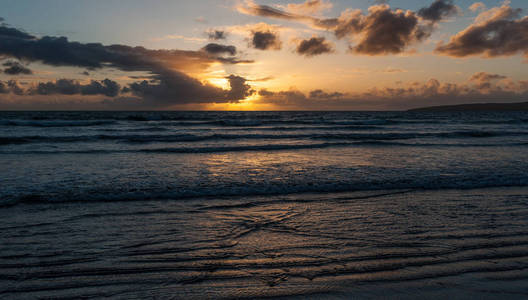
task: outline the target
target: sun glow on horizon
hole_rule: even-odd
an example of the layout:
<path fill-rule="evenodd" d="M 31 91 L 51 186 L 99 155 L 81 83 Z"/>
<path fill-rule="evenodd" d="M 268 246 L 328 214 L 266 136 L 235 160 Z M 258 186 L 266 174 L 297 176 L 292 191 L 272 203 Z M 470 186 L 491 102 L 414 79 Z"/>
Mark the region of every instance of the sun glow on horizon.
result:
<path fill-rule="evenodd" d="M 279 110 L 280 108 L 273 104 L 263 103 L 259 103 L 260 96 L 256 93 L 243 100 L 237 102 L 221 103 L 214 103 L 206 104 L 204 108 L 205 110 L 220 111 L 270 111 Z"/>

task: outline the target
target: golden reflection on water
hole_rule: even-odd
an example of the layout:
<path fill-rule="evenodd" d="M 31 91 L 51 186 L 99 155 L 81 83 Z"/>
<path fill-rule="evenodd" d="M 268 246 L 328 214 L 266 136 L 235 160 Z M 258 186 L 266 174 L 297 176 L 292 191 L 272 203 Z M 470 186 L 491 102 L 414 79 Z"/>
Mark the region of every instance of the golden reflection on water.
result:
<path fill-rule="evenodd" d="M 211 172 L 213 174 L 217 174 L 221 171 L 225 171 L 225 168 L 243 167 L 247 171 L 252 170 L 255 174 L 269 169 L 287 166 L 289 170 L 302 171 L 304 166 L 309 165 L 311 161 L 316 161 L 320 164 L 325 162 L 329 166 L 342 166 L 344 165 L 353 167 L 374 165 L 376 162 L 375 152 L 359 151 L 351 153 L 346 153 L 335 151 L 335 155 L 328 155 L 326 152 L 324 157 L 319 155 L 320 149 L 315 150 L 270 152 L 268 153 L 259 152 L 233 153 L 218 153 L 207 155 L 207 158 L 203 162 Z"/>

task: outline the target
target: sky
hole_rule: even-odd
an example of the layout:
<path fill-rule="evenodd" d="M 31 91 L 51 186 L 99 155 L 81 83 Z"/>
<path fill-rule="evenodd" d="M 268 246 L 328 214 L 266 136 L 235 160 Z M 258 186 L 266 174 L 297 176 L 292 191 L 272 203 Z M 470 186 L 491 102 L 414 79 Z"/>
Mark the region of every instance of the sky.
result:
<path fill-rule="evenodd" d="M 499 1 L 433 0 L 377 0 L 216 0 L 179 1 L 105 0 L 0 0 L 0 110 L 402 110 L 417 107 L 468 103 L 528 101 L 528 2 L 524 0 Z"/>

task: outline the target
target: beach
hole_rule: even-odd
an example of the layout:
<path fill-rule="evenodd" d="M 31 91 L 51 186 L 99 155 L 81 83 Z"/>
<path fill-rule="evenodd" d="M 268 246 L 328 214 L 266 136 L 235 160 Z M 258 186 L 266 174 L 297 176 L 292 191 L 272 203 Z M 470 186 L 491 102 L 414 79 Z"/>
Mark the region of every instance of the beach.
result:
<path fill-rule="evenodd" d="M 60 299 L 109 297 L 119 299 L 170 298 L 180 299 L 289 297 L 330 298 L 473 298 L 494 299 L 526 297 L 528 272 L 528 162 L 525 156 L 528 143 L 528 114 L 520 113 L 304 112 L 1 112 L 0 162 L 2 166 L 0 200 L 0 297 L 10 299 L 56 298 Z"/>
<path fill-rule="evenodd" d="M 66 1 L 0 0 L 0 277 L 0 300 L 37 299 L 434 299 L 528 299 L 528 72 L 528 0 L 492 0 L 367 1 L 333 0 Z"/>
<path fill-rule="evenodd" d="M 521 298 L 527 295 L 526 279 L 528 275 L 528 188 L 494 188 L 488 189 L 425 191 L 398 191 L 283 195 L 279 196 L 149 201 L 42 204 L 32 203 L 1 209 L 1 295 L 13 299 L 51 298 L 58 299 L 81 298 L 180 298 L 193 299 L 216 298 L 253 298 L 294 296 L 325 299 L 360 298 L 478 298 L 482 299 Z"/>

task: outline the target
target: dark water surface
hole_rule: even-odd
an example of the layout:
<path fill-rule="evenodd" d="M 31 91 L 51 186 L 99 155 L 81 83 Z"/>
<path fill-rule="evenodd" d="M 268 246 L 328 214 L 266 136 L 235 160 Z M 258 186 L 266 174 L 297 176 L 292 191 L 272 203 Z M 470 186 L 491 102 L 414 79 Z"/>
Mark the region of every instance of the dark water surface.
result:
<path fill-rule="evenodd" d="M 216 112 L 45 112 L 0 112 L 0 296 L 10 299 L 102 297 L 128 298 L 228 298 L 290 296 L 321 298 L 375 298 L 392 296 L 406 298 L 528 298 L 528 113 L 473 113 L 263 112 L 240 113 Z"/>

